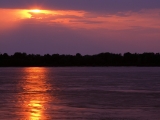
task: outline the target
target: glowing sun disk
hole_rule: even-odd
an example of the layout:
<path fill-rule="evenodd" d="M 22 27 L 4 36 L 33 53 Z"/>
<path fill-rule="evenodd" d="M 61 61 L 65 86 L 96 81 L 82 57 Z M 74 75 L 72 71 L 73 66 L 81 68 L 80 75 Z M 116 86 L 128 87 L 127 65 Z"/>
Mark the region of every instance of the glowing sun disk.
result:
<path fill-rule="evenodd" d="M 36 13 L 40 13 L 42 11 L 38 9 L 32 9 L 34 10 L 30 10 L 30 12 Z"/>

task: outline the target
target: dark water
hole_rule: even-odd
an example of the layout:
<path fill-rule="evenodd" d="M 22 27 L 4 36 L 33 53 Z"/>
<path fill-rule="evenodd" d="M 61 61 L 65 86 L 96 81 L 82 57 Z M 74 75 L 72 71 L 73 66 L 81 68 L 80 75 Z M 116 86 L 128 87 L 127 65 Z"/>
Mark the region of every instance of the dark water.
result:
<path fill-rule="evenodd" d="M 56 119 L 65 120 L 129 120 L 160 120 L 160 68 L 145 68 L 127 67 L 129 68 L 121 67 L 114 67 L 94 68 L 90 67 L 76 68 L 46 68 L 31 67 L 27 68 L 0 68 L 0 120 L 52 120 Z"/>

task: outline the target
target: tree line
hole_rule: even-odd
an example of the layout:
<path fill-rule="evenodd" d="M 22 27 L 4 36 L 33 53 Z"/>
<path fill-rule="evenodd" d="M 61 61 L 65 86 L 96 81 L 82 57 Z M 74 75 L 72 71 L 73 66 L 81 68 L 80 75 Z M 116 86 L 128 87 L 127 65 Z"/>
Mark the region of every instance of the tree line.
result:
<path fill-rule="evenodd" d="M 144 53 L 140 54 L 136 53 L 129 53 L 129 52 L 122 54 L 124 55 L 120 54 L 108 53 L 109 52 L 92 55 L 82 55 L 79 53 L 78 53 L 75 55 L 67 55 L 51 54 L 53 55 L 47 54 L 43 55 L 37 54 L 29 54 L 18 52 L 17 52 L 12 55 L 8 55 L 7 53 L 0 53 L 0 67 L 24 67 L 35 66 L 42 67 L 40 66 L 52 67 L 52 66 L 56 67 L 63 66 L 61 67 L 68 66 L 160 66 L 160 53 Z"/>

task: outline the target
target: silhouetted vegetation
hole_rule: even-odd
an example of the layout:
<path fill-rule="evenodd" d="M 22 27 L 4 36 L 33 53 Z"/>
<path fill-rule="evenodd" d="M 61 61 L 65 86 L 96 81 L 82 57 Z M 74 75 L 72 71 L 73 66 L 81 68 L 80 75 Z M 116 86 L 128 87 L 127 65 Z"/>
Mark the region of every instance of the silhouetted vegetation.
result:
<path fill-rule="evenodd" d="M 79 53 L 78 53 L 75 55 L 64 55 L 54 54 L 52 55 L 48 54 L 42 55 L 44 56 L 37 54 L 29 54 L 17 52 L 13 55 L 9 55 L 6 53 L 2 54 L 1 52 L 0 55 L 0 67 L 20 67 L 25 66 L 23 67 L 34 66 L 160 66 L 160 54 L 158 53 L 147 53 L 139 54 L 135 53 L 133 54 L 129 53 L 129 52 L 122 55 L 120 54 L 106 53 L 102 53 L 94 55 L 82 55 Z"/>

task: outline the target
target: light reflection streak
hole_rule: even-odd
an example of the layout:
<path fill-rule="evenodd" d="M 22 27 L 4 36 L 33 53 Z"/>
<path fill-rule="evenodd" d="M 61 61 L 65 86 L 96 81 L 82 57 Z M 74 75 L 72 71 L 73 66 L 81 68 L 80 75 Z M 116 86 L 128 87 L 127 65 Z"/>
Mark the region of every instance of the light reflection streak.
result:
<path fill-rule="evenodd" d="M 47 75 L 47 69 L 45 68 L 40 68 L 36 67 L 34 68 L 26 68 L 24 69 L 25 77 L 24 75 L 25 80 L 22 85 L 23 89 L 25 94 L 22 94 L 21 98 L 23 102 L 22 107 L 23 111 L 25 111 L 25 119 L 30 120 L 38 120 L 47 118 L 47 115 L 46 117 L 45 112 L 46 108 L 45 108 L 47 103 L 50 99 L 50 95 L 46 92 L 51 89 L 49 84 L 47 84 L 47 78 L 46 73 Z"/>

